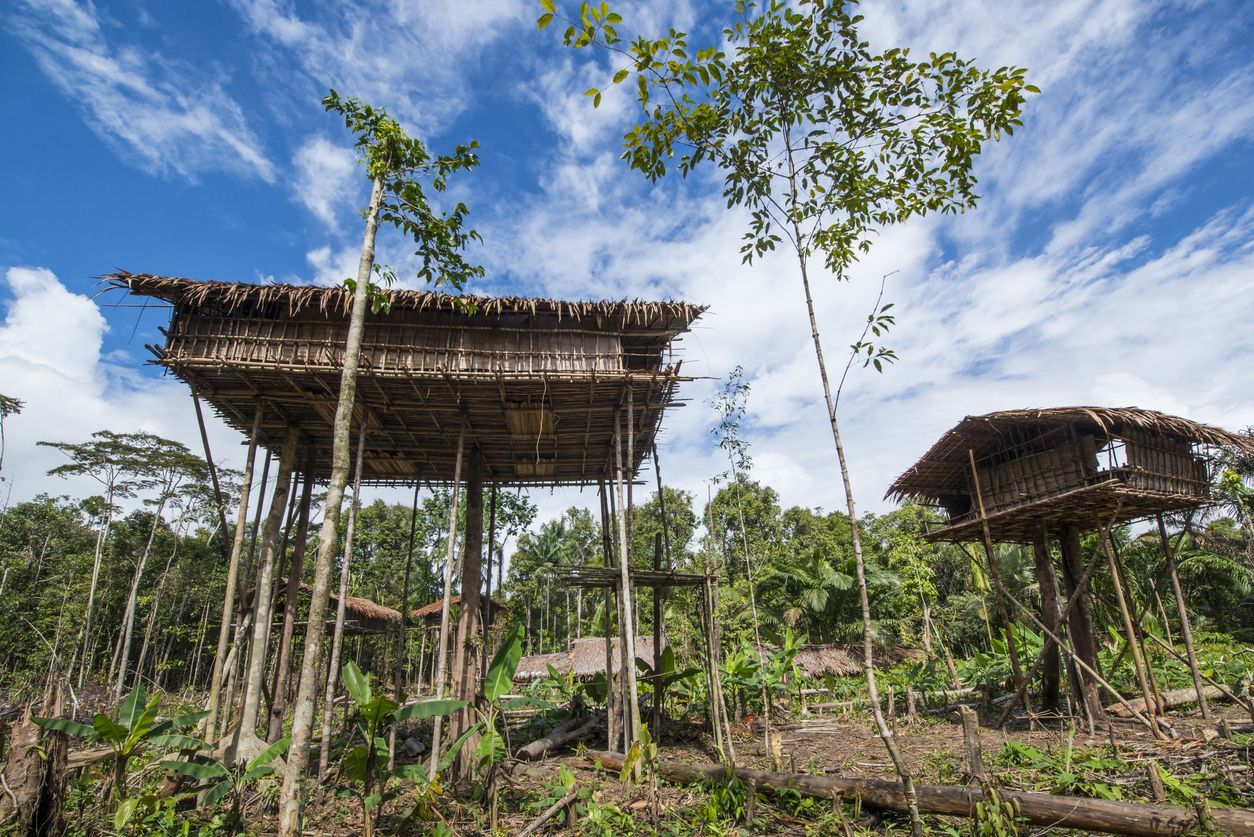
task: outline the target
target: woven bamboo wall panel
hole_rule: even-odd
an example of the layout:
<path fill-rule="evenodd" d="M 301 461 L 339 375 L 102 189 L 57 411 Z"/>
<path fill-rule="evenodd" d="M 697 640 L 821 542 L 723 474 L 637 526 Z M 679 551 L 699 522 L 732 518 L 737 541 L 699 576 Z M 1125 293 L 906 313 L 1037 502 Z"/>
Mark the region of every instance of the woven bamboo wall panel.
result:
<path fill-rule="evenodd" d="M 537 330 L 479 327 L 435 326 L 382 320 L 367 327 L 360 366 L 380 372 L 420 372 L 587 373 L 620 371 L 630 362 L 633 368 L 656 367 L 661 358 L 655 349 L 649 358 L 625 359 L 619 335 L 575 330 Z M 338 369 L 342 361 L 347 326 L 342 322 L 199 316 L 177 318 L 166 348 L 172 358 L 182 363 L 253 366 L 299 371 L 317 369 Z"/>

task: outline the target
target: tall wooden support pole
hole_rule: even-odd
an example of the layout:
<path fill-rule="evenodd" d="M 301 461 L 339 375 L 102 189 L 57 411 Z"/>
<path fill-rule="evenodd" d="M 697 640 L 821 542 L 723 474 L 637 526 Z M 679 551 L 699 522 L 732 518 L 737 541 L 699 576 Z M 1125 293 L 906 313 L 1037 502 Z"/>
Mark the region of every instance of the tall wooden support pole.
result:
<path fill-rule="evenodd" d="M 487 560 L 486 570 L 485 593 L 481 604 L 482 646 L 485 652 L 480 655 L 482 664 L 480 674 L 481 680 L 486 678 L 486 674 L 488 662 L 493 653 L 490 649 L 493 648 L 492 636 L 493 606 L 492 600 L 493 588 L 493 566 L 496 549 L 496 518 L 499 486 L 494 482 L 491 489 L 489 505 L 489 520 L 486 552 Z"/>
<path fill-rule="evenodd" d="M 417 511 L 419 492 L 419 484 L 415 482 L 411 511 L 411 523 L 408 536 L 405 569 L 403 575 L 401 617 L 395 648 L 393 687 L 394 699 L 399 703 L 404 703 L 404 673 L 408 640 L 410 586 L 411 582 L 413 556 L 416 533 Z M 395 766 L 395 749 L 397 725 L 393 725 L 389 733 L 388 742 L 388 768 L 390 772 Z"/>
<path fill-rule="evenodd" d="M 633 596 L 630 562 L 631 545 L 628 536 L 628 511 L 626 507 L 624 482 L 630 483 L 630 472 L 624 466 L 622 438 L 622 415 L 620 410 L 615 417 L 616 484 L 620 504 L 618 518 L 620 586 L 620 611 L 622 616 L 619 635 L 622 676 L 625 682 L 624 733 L 624 743 L 628 749 L 638 738 L 640 726 L 638 687 L 634 660 L 635 648 L 635 638 Z"/>
<path fill-rule="evenodd" d="M 280 453 L 275 483 L 272 493 L 269 510 L 262 528 L 255 586 L 252 599 L 253 619 L 248 669 L 243 684 L 243 705 L 239 724 L 235 732 L 232 757 L 247 762 L 265 749 L 257 733 L 268 648 L 272 629 L 271 618 L 272 590 L 279 543 L 279 536 L 292 477 L 299 433 L 294 426 L 289 426 Z"/>
<path fill-rule="evenodd" d="M 1006 606 L 1006 592 L 1003 586 L 984 504 L 974 452 L 968 449 L 972 483 L 982 527 L 982 540 L 991 577 L 994 583 L 999 614 L 1002 621 L 1010 660 L 1013 678 L 1016 688 L 1024 684 L 1025 680 L 1019 657 L 1010 614 Z"/>
<path fill-rule="evenodd" d="M 339 671 L 343 643 L 346 608 L 357 517 L 361 503 L 361 486 L 367 423 L 363 417 L 358 437 L 353 484 L 353 496 L 350 503 L 346 526 L 335 620 L 333 628 L 324 700 L 319 758 L 318 777 L 320 781 L 324 779 L 328 768 L 334 700 L 339 680 Z"/>
<path fill-rule="evenodd" d="M 287 707 L 291 665 L 291 657 L 304 563 L 315 478 L 313 474 L 314 458 L 311 450 L 305 460 L 305 472 L 298 512 L 297 524 L 285 595 L 284 617 L 271 693 L 272 701 L 266 740 L 276 742 L 280 736 Z"/>
<path fill-rule="evenodd" d="M 669 529 L 664 488 L 660 471 L 660 463 L 656 443 L 652 448 L 652 455 L 657 491 L 659 515 L 661 527 L 660 538 L 660 549 L 655 549 L 654 570 L 661 570 L 663 561 L 667 570 L 672 570 Z M 659 585 L 653 589 L 653 628 L 654 638 L 653 649 L 656 668 L 661 658 L 661 651 L 666 642 L 666 633 L 664 620 L 665 604 L 665 588 Z M 655 684 L 654 713 L 654 741 L 660 740 L 664 705 L 664 689 L 659 679 Z"/>
<path fill-rule="evenodd" d="M 218 641 L 211 674 L 205 731 L 206 740 L 217 741 L 217 723 L 219 716 L 223 676 L 237 597 L 238 578 L 246 526 L 254 466 L 264 406 L 259 402 L 254 415 L 240 492 L 239 501 L 226 583 Z"/>
<path fill-rule="evenodd" d="M 216 467 L 209 443 L 206 426 L 199 397 L 193 387 L 192 395 L 198 426 L 215 500 L 215 504 L 222 536 L 221 542 L 222 546 L 223 558 L 229 562 L 230 557 L 226 544 L 226 537 L 228 528 L 225 510 L 225 504 Z"/>
<path fill-rule="evenodd" d="M 1132 656 L 1135 671 L 1144 701 L 1145 711 L 1151 722 L 1151 730 L 1155 738 L 1161 740 L 1164 736 L 1154 721 L 1158 709 L 1154 691 L 1150 686 L 1146 673 L 1145 661 L 1142 656 L 1140 643 L 1137 637 L 1120 578 L 1119 568 L 1109 538 L 1104 543 L 1106 555 L 1117 602 L 1130 652 Z"/>
<path fill-rule="evenodd" d="M 1160 512 L 1157 516 L 1157 524 L 1180 620 L 1180 631 L 1186 650 L 1190 671 L 1199 701 L 1199 708 L 1204 719 L 1210 719 L 1212 716 L 1202 683 L 1187 606 L 1180 581 L 1175 556 L 1175 552 L 1168 537 L 1163 516 Z"/>
<path fill-rule="evenodd" d="M 456 538 L 461 486 L 462 466 L 464 450 L 465 432 L 464 427 L 459 434 L 450 501 L 450 513 L 445 566 L 439 637 L 436 653 L 434 687 L 437 698 L 444 699 L 446 691 L 446 670 L 449 641 L 449 627 L 453 572 L 457 557 Z M 435 717 L 432 750 L 428 771 L 429 778 L 434 780 L 439 763 L 442 728 L 442 718 Z"/>
<path fill-rule="evenodd" d="M 472 457 L 467 467 L 465 526 L 463 541 L 461 591 L 457 637 L 453 659 L 451 696 L 455 699 L 466 701 L 468 705 L 450 720 L 450 740 L 455 740 L 475 724 L 477 697 L 479 693 L 482 649 L 481 601 L 483 538 L 483 487 L 479 458 Z M 456 773 L 460 781 L 467 783 L 473 774 L 479 736 L 473 735 L 464 744 L 458 755 Z"/>
<path fill-rule="evenodd" d="M 1057 633 L 1059 620 L 1057 579 L 1049 549 L 1047 534 L 1043 526 L 1033 535 L 1033 557 L 1042 606 L 1041 610 L 1042 622 L 1052 631 Z M 1042 710 L 1057 713 L 1060 709 L 1060 649 L 1053 642 L 1048 642 L 1043 650 L 1044 660 L 1041 666 L 1041 688 Z"/>
<path fill-rule="evenodd" d="M 1076 599 L 1075 607 L 1069 613 L 1068 627 L 1075 657 L 1083 663 L 1081 667 L 1097 671 L 1097 646 L 1093 626 L 1092 612 L 1087 593 L 1079 530 L 1074 525 L 1067 525 L 1061 529 L 1059 537 L 1061 560 L 1068 596 Z M 1073 693 L 1078 702 L 1083 702 L 1090 717 L 1095 722 L 1105 717 L 1097 684 L 1091 677 L 1082 677 L 1080 684 L 1074 684 Z"/>
<path fill-rule="evenodd" d="M 226 675 L 226 686 L 224 704 L 226 711 L 223 722 L 224 729 L 230 726 L 234 712 L 238 706 L 236 695 L 240 688 L 240 676 L 241 666 L 247 669 L 249 664 L 247 655 L 251 653 L 251 646 L 247 639 L 251 633 L 256 608 L 246 608 L 251 579 L 255 579 L 257 551 L 260 541 L 262 516 L 265 508 L 265 489 L 267 485 L 273 452 L 267 449 L 264 458 L 258 496 L 253 519 L 252 536 L 248 552 L 241 570 L 240 578 L 242 582 L 237 591 L 240 617 L 235 627 L 234 654 L 228 657 L 230 663 Z"/>
<path fill-rule="evenodd" d="M 605 634 L 605 663 L 607 718 L 607 748 L 611 750 L 619 749 L 619 738 L 621 731 L 619 715 L 615 710 L 616 694 L 614 687 L 612 641 L 612 625 L 614 621 L 614 586 L 606 587 L 604 602 L 603 623 Z M 607 486 L 603 479 L 599 484 L 599 495 L 601 518 L 602 547 L 604 562 L 607 568 L 612 567 L 614 550 L 611 536 Z"/>

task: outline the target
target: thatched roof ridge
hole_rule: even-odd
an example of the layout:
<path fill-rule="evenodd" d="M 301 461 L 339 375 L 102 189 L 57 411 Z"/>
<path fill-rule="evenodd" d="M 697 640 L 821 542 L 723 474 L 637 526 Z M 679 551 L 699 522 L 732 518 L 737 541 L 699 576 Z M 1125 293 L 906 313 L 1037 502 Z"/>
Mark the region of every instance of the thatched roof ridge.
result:
<path fill-rule="evenodd" d="M 1254 453 L 1254 437 L 1237 434 L 1214 426 L 1138 407 L 1120 407 L 1073 406 L 1069 407 L 1007 410 L 976 416 L 968 416 L 948 431 L 912 466 L 895 480 L 884 497 L 893 500 L 935 501 L 954 480 L 963 480 L 968 469 L 968 451 L 973 450 L 977 458 L 1002 444 L 1002 436 L 1007 430 L 1035 426 L 1048 429 L 1064 425 L 1074 425 L 1079 430 L 1094 431 L 1104 435 L 1134 429 L 1143 430 L 1204 445 L 1229 448 Z"/>
<path fill-rule="evenodd" d="M 411 612 L 411 619 L 424 619 L 434 616 L 438 616 L 442 610 L 444 599 L 440 598 Z M 508 604 L 494 597 L 491 599 L 493 611 L 501 612 L 510 610 Z M 460 605 L 462 598 L 459 593 L 450 597 L 450 607 L 455 607 Z"/>
<path fill-rule="evenodd" d="M 494 315 L 510 314 L 555 315 L 558 320 L 608 320 L 626 326 L 686 329 L 707 307 L 678 301 L 571 301 L 511 296 L 452 295 L 424 290 L 392 289 L 385 291 L 392 309 L 461 313 L 466 305 L 473 305 L 479 312 Z M 273 284 L 191 280 L 186 278 L 120 271 L 100 277 L 112 285 L 137 294 L 195 308 L 213 302 L 231 311 L 244 306 L 257 307 L 278 303 L 286 306 L 290 317 L 311 306 L 324 314 L 348 315 L 353 297 L 345 288 L 310 285 Z"/>
<path fill-rule="evenodd" d="M 345 611 L 347 618 L 399 625 L 402 620 L 402 615 L 399 611 L 379 604 L 370 599 L 348 595 L 345 599 Z M 288 580 L 282 576 L 274 581 L 282 601 L 286 594 Z M 302 595 L 312 595 L 312 585 L 302 582 L 299 589 Z M 332 591 L 329 595 L 329 601 L 333 608 L 338 604 L 338 595 Z"/>
<path fill-rule="evenodd" d="M 572 640 L 568 649 L 564 651 L 524 656 L 521 660 L 515 675 L 515 680 L 536 680 L 546 676 L 549 664 L 563 674 L 572 673 L 579 679 L 605 673 L 605 637 L 586 637 Z M 647 661 L 653 658 L 653 636 L 636 636 L 635 641 L 636 657 Z M 614 673 L 621 671 L 621 657 L 619 651 L 619 640 L 615 637 L 612 641 L 612 660 Z"/>

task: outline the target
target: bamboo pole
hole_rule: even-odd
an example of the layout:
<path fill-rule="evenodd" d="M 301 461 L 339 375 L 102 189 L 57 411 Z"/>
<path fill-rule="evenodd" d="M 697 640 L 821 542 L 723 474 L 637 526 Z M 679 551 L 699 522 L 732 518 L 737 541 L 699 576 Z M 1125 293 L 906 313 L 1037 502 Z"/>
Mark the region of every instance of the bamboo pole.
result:
<path fill-rule="evenodd" d="M 1160 512 L 1156 517 L 1162 544 L 1181 624 L 1181 634 L 1186 650 L 1189 668 L 1199 700 L 1199 707 L 1203 718 L 1209 720 L 1211 713 L 1201 682 L 1201 677 L 1187 607 L 1179 577 L 1174 551 L 1168 538 L 1163 516 Z"/>
<path fill-rule="evenodd" d="M 1100 530 L 1098 547 L 1084 569 L 1061 612 L 1057 624 L 1060 632 L 1068 623 L 1069 616 L 1085 592 L 1088 582 L 1098 563 L 1102 549 L 1102 545 L 1109 536 L 1110 529 L 1118 515 L 1120 506 L 1117 506 L 1110 519 Z M 1051 647 L 1064 648 L 1063 644 L 1053 639 L 1053 631 L 1049 633 L 1035 661 L 1026 674 L 1025 679 L 1005 707 L 994 728 L 999 729 L 1003 727 L 1017 704 L 1023 697 L 1031 680 L 1043 664 L 1046 656 Z"/>
<path fill-rule="evenodd" d="M 1013 630 L 1013 623 L 1005 604 L 1005 597 L 1007 593 L 1004 589 L 989 526 L 982 494 L 975 457 L 973 449 L 968 449 L 973 489 L 977 501 L 982 531 L 982 540 L 991 576 L 995 586 L 998 610 L 1003 624 L 1013 677 L 1016 687 L 1027 685 L 1020 662 Z"/>
<path fill-rule="evenodd" d="M 465 435 L 464 427 L 459 433 L 450 506 L 450 514 L 446 560 L 444 570 L 443 596 L 439 637 L 437 651 L 434 689 L 439 700 L 445 697 L 445 676 L 448 650 L 451 590 L 456 558 L 456 536 Z M 438 769 L 442 727 L 442 718 L 438 716 L 434 719 L 432 751 L 428 769 L 428 778 L 434 781 Z"/>
<path fill-rule="evenodd" d="M 334 711 L 334 699 L 339 680 L 339 670 L 343 644 L 346 603 L 351 575 L 351 564 L 357 517 L 361 502 L 361 486 L 367 423 L 363 417 L 359 431 L 353 483 L 353 494 L 347 518 L 337 604 L 329 658 L 322 721 L 322 734 L 319 751 L 318 776 L 319 781 L 324 781 L 329 764 L 331 730 Z"/>
<path fill-rule="evenodd" d="M 632 582 L 630 568 L 631 545 L 628 537 L 628 520 L 629 512 L 624 503 L 620 505 L 618 519 L 619 538 L 620 596 L 620 610 L 623 616 L 620 631 L 622 674 L 626 685 L 624 690 L 626 702 L 624 710 L 625 733 L 624 738 L 628 747 L 638 739 L 640 724 L 638 689 L 634 662 L 635 646 L 635 635 Z M 615 421 L 616 480 L 620 503 L 624 500 L 624 482 L 630 483 L 629 471 L 624 469 L 621 424 L 621 414 Z M 630 429 L 630 413 L 627 423 Z"/>
<path fill-rule="evenodd" d="M 403 576 L 401 618 L 395 653 L 393 685 L 394 699 L 399 703 L 403 703 L 403 676 L 405 660 L 405 650 L 408 639 L 409 602 L 413 555 L 416 532 L 417 510 L 420 485 L 415 481 L 411 512 L 411 523 L 408 536 L 405 570 Z M 392 770 L 395 765 L 396 724 L 389 732 L 388 747 L 388 769 Z"/>
<path fill-rule="evenodd" d="M 291 668 L 291 657 L 309 527 L 313 487 L 315 480 L 313 473 L 313 457 L 311 452 L 306 458 L 305 471 L 299 508 L 297 526 L 288 574 L 283 623 L 271 694 L 272 702 L 267 737 L 270 742 L 276 741 L 280 736 L 287 707 Z"/>
<path fill-rule="evenodd" d="M 613 749 L 616 745 L 620 729 L 620 718 L 615 711 L 612 642 L 611 625 L 614 609 L 616 605 L 613 586 L 606 587 L 604 603 L 603 625 L 605 633 L 605 673 L 607 716 L 607 746 Z M 601 515 L 602 545 L 605 566 L 609 568 L 613 566 L 613 547 L 610 532 L 608 497 L 606 482 L 602 479 L 599 483 L 599 495 Z"/>
<path fill-rule="evenodd" d="M 212 455 L 200 400 L 194 387 L 192 395 L 198 426 L 212 487 L 222 535 L 222 558 L 229 562 L 230 558 L 226 545 L 226 533 L 228 529 L 224 502 L 216 466 Z"/>
<path fill-rule="evenodd" d="M 1108 539 L 1104 544 L 1118 608 L 1133 661 L 1135 671 L 1144 700 L 1147 717 L 1153 722 L 1157 714 L 1155 696 L 1146 677 L 1145 664 L 1133 624 L 1120 578 L 1118 565 Z M 1156 739 L 1162 740 L 1163 736 L 1156 723 L 1151 723 L 1151 730 Z"/>
<path fill-rule="evenodd" d="M 205 730 L 205 739 L 216 742 L 224 670 L 235 609 L 241 556 L 243 548 L 254 466 L 263 412 L 263 402 L 258 402 L 254 416 L 240 491 L 236 522 L 227 576 L 218 641 L 210 681 Z"/>

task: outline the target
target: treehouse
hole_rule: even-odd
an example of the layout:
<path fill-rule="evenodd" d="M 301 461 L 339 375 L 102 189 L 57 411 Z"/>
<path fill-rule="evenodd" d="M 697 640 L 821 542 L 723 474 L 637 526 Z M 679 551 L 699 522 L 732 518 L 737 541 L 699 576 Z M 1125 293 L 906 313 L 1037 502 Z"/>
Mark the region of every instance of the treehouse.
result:
<path fill-rule="evenodd" d="M 450 677 L 452 696 L 474 701 L 484 647 L 491 637 L 480 606 L 485 532 L 484 486 L 598 486 L 606 554 L 628 555 L 633 486 L 645 457 L 656 456 L 656 438 L 665 408 L 679 405 L 675 390 L 684 379 L 673 343 L 706 309 L 682 302 L 568 301 L 512 297 L 452 296 L 427 291 L 386 290 L 366 317 L 353 401 L 352 430 L 357 455 L 347 527 L 352 528 L 362 485 L 450 486 L 456 504 L 464 494 L 464 532 L 449 531 L 434 681 Z M 300 567 L 277 568 L 279 522 L 293 474 L 309 485 L 330 480 L 335 425 L 353 297 L 345 288 L 216 282 L 121 272 L 105 277 L 114 287 L 170 306 L 164 344 L 148 346 L 158 364 L 192 388 L 208 462 L 212 463 L 199 400 L 249 439 L 249 463 L 259 447 L 277 454 L 280 477 L 271 493 L 260 568 L 241 582 L 255 585 L 260 620 L 268 620 L 274 576 L 301 577 Z M 610 748 L 635 741 L 639 714 L 635 670 L 626 650 L 636 647 L 633 618 L 619 619 L 619 650 L 625 672 L 620 720 L 611 715 Z M 607 595 L 633 614 L 633 587 L 646 582 L 622 559 L 617 573 L 606 567 Z M 227 590 L 218 647 L 225 648 L 235 592 Z M 453 566 L 460 566 L 461 604 L 453 627 Z M 230 567 L 239 566 L 244 514 L 239 514 Z M 310 503 L 303 501 L 296 530 L 307 530 Z M 655 556 L 655 574 L 668 584 L 676 581 Z M 397 657 L 402 657 L 404 616 L 396 629 Z M 341 564 L 340 590 L 348 589 L 348 561 Z M 249 666 L 265 666 L 264 645 Z M 333 672 L 328 681 L 328 702 L 337 680 Z M 211 690 L 216 696 L 222 678 L 217 672 Z M 338 621 L 331 657 L 340 644 Z M 465 712 L 453 725 L 469 726 Z M 494 547 L 488 524 L 488 555 Z M 683 583 L 706 583 L 704 575 Z M 245 700 L 256 703 L 255 687 Z M 445 668 L 448 648 L 455 657 Z M 283 671 L 276 692 L 287 682 Z"/>
<path fill-rule="evenodd" d="M 1206 704 L 1190 633 L 1187 611 L 1162 515 L 1211 504 L 1209 463 L 1216 447 L 1254 452 L 1254 441 L 1211 426 L 1140 408 L 1067 407 L 1006 411 L 964 418 L 891 485 L 887 497 L 941 507 L 947 516 L 946 526 L 927 534 L 933 540 L 982 543 L 1018 691 L 1002 713 L 1002 724 L 1029 687 L 1012 636 L 1012 603 L 1024 619 L 1051 637 L 1039 655 L 1042 703 L 1046 712 L 1059 712 L 1059 633 L 1068 633 L 1068 674 L 1075 705 L 1082 706 L 1091 723 L 1104 716 L 1103 694 L 1123 700 L 1100 675 L 1091 575 L 1104 562 L 1147 706 L 1153 708 L 1132 611 L 1121 580 L 1120 561 L 1110 535 L 1113 525 L 1156 517 L 1198 697 L 1205 713 Z M 1031 544 L 1041 604 L 1039 618 L 1001 584 L 995 542 Z M 1049 538 L 1057 538 L 1065 599 L 1060 597 Z M 1081 534 L 1100 531 L 1090 557 L 1083 555 Z M 1156 738 L 1162 734 L 1152 718 L 1140 718 Z"/>
<path fill-rule="evenodd" d="M 506 297 L 454 297 L 434 292 L 389 290 L 389 311 L 368 315 L 357 384 L 356 423 L 366 427 L 363 483 L 376 484 L 450 483 L 454 479 L 459 432 L 466 430 L 485 481 L 518 486 L 589 485 L 612 477 L 614 425 L 621 408 L 631 400 L 634 441 L 629 473 L 634 473 L 652 447 L 663 410 L 674 403 L 682 363 L 674 358 L 672 343 L 705 309 L 680 302 L 574 302 Z M 229 425 L 248 435 L 259 403 L 265 403 L 259 435 L 260 445 L 277 451 L 289 426 L 297 426 L 313 456 L 312 467 L 322 480 L 329 476 L 333 425 L 352 296 L 342 288 L 209 282 L 122 272 L 107 278 L 133 294 L 169 302 L 172 312 L 164 346 L 148 346 L 159 364 L 194 388 Z"/>
<path fill-rule="evenodd" d="M 982 535 L 981 506 L 993 541 L 1029 543 L 1042 528 L 1055 531 L 1070 525 L 1087 531 L 1111 521 L 1115 524 L 1210 504 L 1209 452 L 1216 447 L 1250 447 L 1250 440 L 1211 426 L 1139 408 L 1066 407 L 1062 408 L 1005 411 L 966 418 L 950 430 L 915 464 L 893 483 L 886 497 L 941 507 L 949 518 L 945 527 L 929 534 L 933 540 L 974 541 Z"/>

